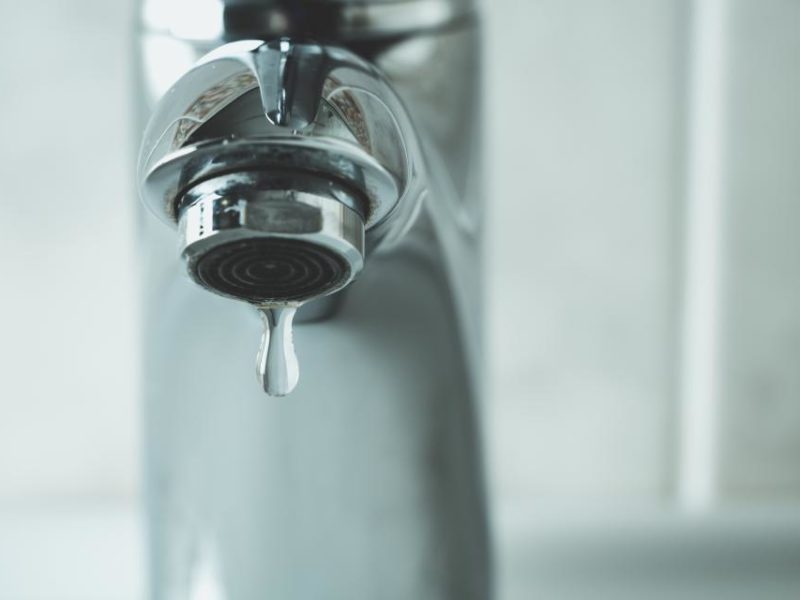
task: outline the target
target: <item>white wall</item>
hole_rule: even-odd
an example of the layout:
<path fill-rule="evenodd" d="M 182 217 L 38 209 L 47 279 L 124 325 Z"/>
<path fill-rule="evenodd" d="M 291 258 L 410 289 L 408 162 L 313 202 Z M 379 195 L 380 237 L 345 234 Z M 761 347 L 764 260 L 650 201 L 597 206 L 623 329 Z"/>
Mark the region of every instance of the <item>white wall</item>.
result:
<path fill-rule="evenodd" d="M 726 151 L 726 227 L 724 276 L 726 304 L 722 323 L 722 381 L 721 486 L 727 495 L 741 499 L 778 497 L 800 499 L 800 235 L 797 230 L 800 225 L 800 2 L 793 0 L 737 1 L 731 14 L 730 33 Z"/>
<path fill-rule="evenodd" d="M 496 389 L 495 466 L 500 489 L 523 502 L 531 496 L 659 498 L 670 486 L 673 413 L 672 391 L 676 309 L 676 211 L 682 194 L 679 157 L 682 130 L 681 15 L 677 3 L 658 0 L 613 0 L 597 2 L 570 0 L 493 3 L 489 16 L 489 70 L 492 194 L 491 296 L 494 314 L 493 345 Z"/>
<path fill-rule="evenodd" d="M 0 233 L 0 502 L 64 497 L 130 495 L 136 473 L 137 295 L 134 254 L 134 210 L 129 90 L 131 45 L 127 3 L 93 0 L 76 3 L 49 0 L 27 4 L 0 3 L 0 22 L 4 23 L 0 44 L 0 171 L 2 175 Z"/>

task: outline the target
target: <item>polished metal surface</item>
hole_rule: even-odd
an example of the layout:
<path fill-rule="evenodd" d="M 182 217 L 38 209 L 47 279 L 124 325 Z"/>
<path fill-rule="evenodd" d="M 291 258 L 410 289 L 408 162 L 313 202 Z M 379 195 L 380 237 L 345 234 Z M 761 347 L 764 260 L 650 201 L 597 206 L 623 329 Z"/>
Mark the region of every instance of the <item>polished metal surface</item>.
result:
<path fill-rule="evenodd" d="M 282 253 L 297 259 L 310 249 L 300 241 L 308 233 L 291 214 L 294 210 L 328 211 L 311 249 L 333 258 L 328 274 L 347 264 L 362 271 L 339 292 L 303 305 L 294 320 L 295 303 L 231 302 L 178 275 L 174 231 L 153 219 L 145 221 L 148 325 L 145 344 L 146 448 L 153 598 L 174 600 L 206 597 L 308 599 L 486 600 L 492 595 L 477 413 L 482 383 L 480 96 L 479 38 L 470 2 L 373 2 L 243 3 L 261 15 L 292 6 L 292 31 L 267 28 L 256 18 L 249 21 L 259 33 L 243 30 L 234 18 L 204 20 L 205 10 L 242 15 L 240 3 L 194 2 L 190 19 L 184 2 L 147 3 L 171 13 L 168 27 L 147 26 L 142 33 L 141 113 L 150 120 L 138 172 L 142 194 L 151 210 L 180 233 L 190 267 L 207 269 L 203 282 L 217 288 L 265 273 Z M 252 357 L 260 319 L 266 328 L 257 362 L 264 389 L 277 396 L 294 389 L 289 399 L 268 398 L 252 381 Z M 249 222 L 248 207 L 269 212 L 279 204 L 290 210 L 279 218 Z M 425 22 L 426 6 L 447 7 L 446 18 Z M 208 212 L 229 215 L 230 224 L 209 222 Z M 332 15 L 371 15 L 369 19 L 328 18 Z M 321 34 L 310 44 L 307 33 L 316 27 Z M 358 223 L 363 223 L 363 247 L 358 244 Z"/>
<path fill-rule="evenodd" d="M 414 215 L 419 199 L 418 181 L 423 167 L 417 135 L 400 100 L 375 67 L 343 49 L 312 44 L 299 44 L 283 39 L 265 43 L 255 39 L 227 44 L 206 55 L 166 93 L 150 118 L 140 152 L 139 173 L 142 198 L 160 217 L 175 221 L 182 193 L 200 181 L 228 172 L 271 169 L 277 171 L 289 169 L 325 174 L 358 190 L 368 198 L 367 230 L 379 225 L 382 233 L 388 228 L 387 217 L 400 221 Z"/>
<path fill-rule="evenodd" d="M 263 306 L 279 303 L 299 303 L 338 291 L 351 282 L 362 269 L 364 258 L 364 218 L 339 198 L 347 198 L 347 192 L 327 182 L 301 177 L 271 177 L 258 173 L 237 173 L 206 181 L 189 191 L 198 198 L 180 211 L 179 229 L 183 256 L 190 274 L 200 285 L 217 293 Z M 231 273 L 224 277 L 227 288 L 212 286 L 197 268 L 204 258 L 220 249 L 259 240 L 277 240 L 285 245 L 296 241 L 298 246 L 313 247 L 332 254 L 342 263 L 341 276 L 314 279 L 313 264 L 287 262 L 277 281 L 268 271 L 285 265 L 277 261 L 261 265 L 266 272 L 260 278 L 251 266 L 243 276 L 233 280 Z M 273 280 L 269 291 L 260 291 Z M 242 268 L 249 267 L 240 263 L 232 266 Z"/>

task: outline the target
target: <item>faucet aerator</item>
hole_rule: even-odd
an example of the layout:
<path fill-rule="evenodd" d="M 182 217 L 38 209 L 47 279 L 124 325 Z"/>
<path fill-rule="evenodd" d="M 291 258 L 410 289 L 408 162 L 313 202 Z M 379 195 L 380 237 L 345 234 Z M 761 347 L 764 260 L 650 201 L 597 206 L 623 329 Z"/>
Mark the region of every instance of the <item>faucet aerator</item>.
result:
<path fill-rule="evenodd" d="M 197 185 L 182 198 L 178 219 L 182 242 L 182 254 L 191 277 L 201 286 L 215 293 L 263 307 L 291 305 L 296 306 L 341 290 L 357 276 L 364 264 L 364 224 L 360 198 L 329 179 L 315 176 L 243 172 L 220 176 Z"/>

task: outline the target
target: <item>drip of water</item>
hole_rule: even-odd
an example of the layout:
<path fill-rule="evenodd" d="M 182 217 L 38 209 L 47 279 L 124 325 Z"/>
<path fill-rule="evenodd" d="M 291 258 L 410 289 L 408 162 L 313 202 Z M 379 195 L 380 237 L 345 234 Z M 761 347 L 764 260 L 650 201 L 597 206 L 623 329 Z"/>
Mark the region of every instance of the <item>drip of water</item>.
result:
<path fill-rule="evenodd" d="M 299 367 L 294 348 L 292 322 L 298 307 L 282 305 L 259 308 L 265 325 L 261 346 L 258 356 L 258 375 L 266 393 L 271 396 L 278 397 L 287 395 L 293 391 L 299 381 Z"/>

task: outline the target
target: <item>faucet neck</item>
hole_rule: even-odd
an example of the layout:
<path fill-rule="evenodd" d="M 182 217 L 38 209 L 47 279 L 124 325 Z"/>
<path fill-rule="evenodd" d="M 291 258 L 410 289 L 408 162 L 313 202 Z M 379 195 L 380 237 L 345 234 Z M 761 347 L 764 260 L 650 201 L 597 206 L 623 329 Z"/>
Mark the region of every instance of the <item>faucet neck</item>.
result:
<path fill-rule="evenodd" d="M 401 37 L 422 31 L 440 29 L 468 18 L 475 12 L 476 0 L 311 0 L 304 2 L 293 0 L 143 0 L 143 27 L 148 32 L 169 34 L 173 38 L 203 42 L 224 42 L 250 38 L 271 39 L 288 36 L 296 39 L 307 39 L 325 43 L 335 42 L 342 43 Z"/>

